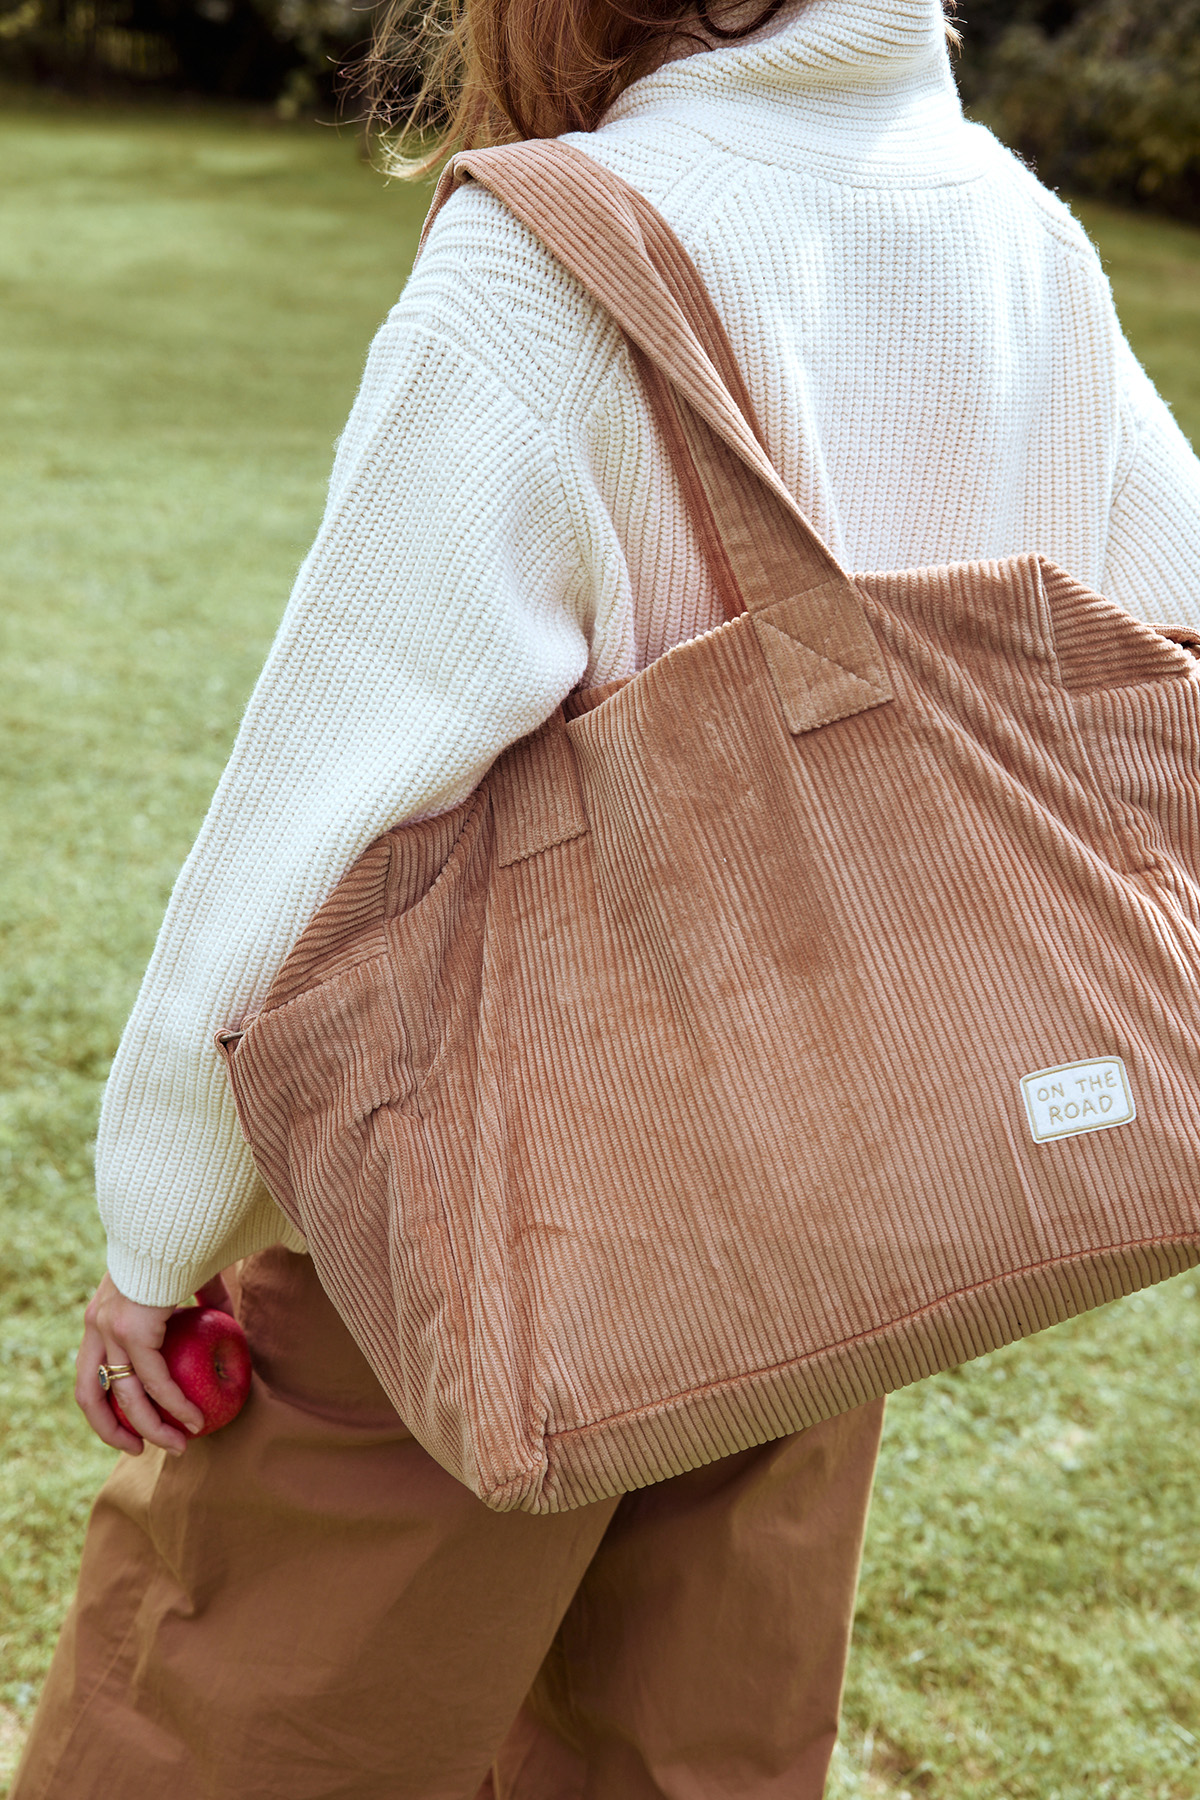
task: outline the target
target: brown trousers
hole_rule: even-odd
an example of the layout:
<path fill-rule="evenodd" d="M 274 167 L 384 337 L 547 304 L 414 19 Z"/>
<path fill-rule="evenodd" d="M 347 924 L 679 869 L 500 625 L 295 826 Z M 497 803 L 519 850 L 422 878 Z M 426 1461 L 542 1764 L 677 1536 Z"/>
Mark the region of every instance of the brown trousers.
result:
<path fill-rule="evenodd" d="M 257 1363 L 253 1395 L 239 1421 L 173 1460 L 153 1451 L 121 1462 L 96 1501 L 76 1592 L 10 1800 L 480 1800 L 819 1800 L 833 1744 L 882 1403 L 627 1496 L 554 1516 L 492 1513 L 434 1463 L 403 1427 L 317 1284 L 310 1261 L 277 1249 L 246 1261 L 230 1281 Z"/>

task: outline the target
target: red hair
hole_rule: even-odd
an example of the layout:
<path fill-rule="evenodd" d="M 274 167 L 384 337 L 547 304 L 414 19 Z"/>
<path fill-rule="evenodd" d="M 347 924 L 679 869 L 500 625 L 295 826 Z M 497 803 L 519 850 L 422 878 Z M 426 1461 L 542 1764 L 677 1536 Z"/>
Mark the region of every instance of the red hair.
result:
<path fill-rule="evenodd" d="M 395 173 L 414 176 L 428 172 L 448 151 L 591 129 L 629 83 L 659 64 L 672 41 L 689 36 L 699 49 L 744 37 L 763 27 L 781 10 L 786 0 L 771 0 L 750 10 L 735 0 L 389 0 L 359 75 L 368 95 L 371 123 L 400 144 L 389 160 Z M 728 24 L 731 11 L 744 22 Z"/>

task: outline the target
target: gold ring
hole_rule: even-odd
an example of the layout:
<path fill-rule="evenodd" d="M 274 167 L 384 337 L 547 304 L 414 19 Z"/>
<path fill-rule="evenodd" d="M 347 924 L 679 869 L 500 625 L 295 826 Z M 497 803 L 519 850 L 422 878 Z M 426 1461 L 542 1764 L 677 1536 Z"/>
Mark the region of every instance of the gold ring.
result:
<path fill-rule="evenodd" d="M 113 1365 L 101 1364 L 98 1371 L 99 1380 L 102 1391 L 108 1393 L 115 1382 L 121 1379 L 135 1376 L 136 1372 L 132 1365 Z"/>

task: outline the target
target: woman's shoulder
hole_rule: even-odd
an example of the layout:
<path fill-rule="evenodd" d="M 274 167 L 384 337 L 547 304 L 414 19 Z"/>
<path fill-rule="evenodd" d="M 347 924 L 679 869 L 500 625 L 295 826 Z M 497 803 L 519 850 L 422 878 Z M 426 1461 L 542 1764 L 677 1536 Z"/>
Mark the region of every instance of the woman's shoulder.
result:
<path fill-rule="evenodd" d="M 1044 232 L 1053 247 L 1099 269 L 1098 254 L 1084 227 L 1066 202 L 1055 192 L 1044 185 L 1033 168 L 981 123 L 964 121 L 964 132 L 970 136 L 978 158 L 979 179 L 985 188 L 994 192 L 1014 215 L 1023 217 Z"/>
<path fill-rule="evenodd" d="M 693 251 L 702 253 L 710 240 L 742 237 L 766 247 L 783 221 L 807 223 L 835 249 L 861 235 L 865 213 L 900 217 L 906 231 L 925 229 L 934 239 L 974 212 L 1043 235 L 1046 250 L 1096 264 L 1094 248 L 1069 206 L 1039 181 L 1035 171 L 982 124 L 971 120 L 939 90 L 929 119 L 932 147 L 924 144 L 925 111 L 917 103 L 874 133 L 862 128 L 828 139 L 784 120 L 770 138 L 744 133 L 739 137 L 721 117 L 621 117 L 589 134 L 574 134 L 567 140 L 640 190 L 666 216 Z"/>
<path fill-rule="evenodd" d="M 421 333 L 491 373 L 532 412 L 546 416 L 561 408 L 564 394 L 588 369 L 595 375 L 623 353 L 620 333 L 601 307 L 535 235 L 501 201 L 481 187 L 470 183 L 455 190 L 431 227 L 423 250 L 383 330 Z"/>

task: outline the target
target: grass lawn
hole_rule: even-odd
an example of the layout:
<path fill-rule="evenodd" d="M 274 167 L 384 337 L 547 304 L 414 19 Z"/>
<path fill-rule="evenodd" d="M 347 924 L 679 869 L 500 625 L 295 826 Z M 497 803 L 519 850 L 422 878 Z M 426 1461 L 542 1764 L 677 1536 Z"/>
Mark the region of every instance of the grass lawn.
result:
<path fill-rule="evenodd" d="M 360 166 L 348 137 L 242 116 L 10 107 L 0 111 L 2 332 L 0 336 L 0 545 L 5 693 L 0 757 L 6 788 L 0 849 L 0 1192 L 4 1239 L 0 1299 L 0 1792 L 4 1788 L 70 1589 L 89 1500 L 111 1461 L 77 1416 L 70 1398 L 78 1311 L 102 1267 L 101 1236 L 89 1196 L 90 1146 L 99 1089 L 177 866 L 191 841 L 321 504 L 333 441 L 350 405 L 367 340 L 399 288 L 415 244 L 423 197 L 384 186 Z M 935 1795 L 940 1800 L 1194 1800 L 1200 1793 L 1200 1580 L 1195 1496 L 1200 1487 L 1200 1280 L 1187 1277 L 900 1395 L 890 1405 L 833 1800 Z M 1200 440 L 1200 233 L 1088 207 L 1134 341 L 1187 429 Z"/>

